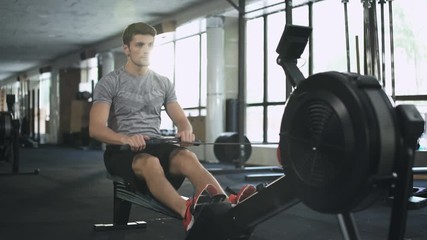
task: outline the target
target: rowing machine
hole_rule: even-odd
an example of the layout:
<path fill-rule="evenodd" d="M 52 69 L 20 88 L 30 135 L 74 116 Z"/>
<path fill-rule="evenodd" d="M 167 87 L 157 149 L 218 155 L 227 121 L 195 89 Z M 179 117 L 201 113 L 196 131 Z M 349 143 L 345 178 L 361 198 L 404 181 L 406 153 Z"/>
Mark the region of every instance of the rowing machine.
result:
<path fill-rule="evenodd" d="M 202 209 L 186 240 L 204 239 L 206 240 L 249 239 L 251 231 L 260 223 L 300 202 L 319 212 L 337 215 L 344 239 L 359 240 L 359 234 L 351 213 L 366 209 L 376 201 L 388 196 L 393 187 L 393 200 L 388 239 L 392 240 L 403 239 L 405 234 L 407 211 L 407 203 L 411 190 L 412 169 L 417 141 L 424 129 L 424 121 L 414 105 L 401 105 L 393 107 L 378 81 L 374 77 L 348 73 L 329 72 L 316 74 L 304 79 L 292 59 L 280 59 L 290 53 L 296 59 L 303 51 L 311 29 L 304 27 L 287 25 L 277 50 L 279 54 L 278 61 L 290 77 L 295 89 L 287 101 L 281 124 L 279 144 L 285 175 L 281 177 L 233 208 L 226 203 L 207 206 Z"/>

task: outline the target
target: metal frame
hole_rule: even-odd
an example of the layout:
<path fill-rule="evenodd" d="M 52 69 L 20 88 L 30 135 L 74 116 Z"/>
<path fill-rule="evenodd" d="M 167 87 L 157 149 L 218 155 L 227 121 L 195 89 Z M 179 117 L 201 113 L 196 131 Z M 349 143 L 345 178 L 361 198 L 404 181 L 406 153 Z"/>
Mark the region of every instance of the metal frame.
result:
<path fill-rule="evenodd" d="M 141 228 L 147 228 L 147 222 L 143 221 L 137 221 L 129 222 L 129 218 L 132 204 L 136 204 L 143 207 L 173 218 L 181 219 L 181 217 L 177 214 L 155 199 L 149 194 L 145 194 L 137 191 L 128 183 L 120 177 L 114 176 L 108 174 L 107 178 L 113 181 L 113 195 L 114 199 L 113 208 L 113 223 L 101 224 L 94 224 L 93 228 L 96 232 L 113 230 L 117 230 Z"/>

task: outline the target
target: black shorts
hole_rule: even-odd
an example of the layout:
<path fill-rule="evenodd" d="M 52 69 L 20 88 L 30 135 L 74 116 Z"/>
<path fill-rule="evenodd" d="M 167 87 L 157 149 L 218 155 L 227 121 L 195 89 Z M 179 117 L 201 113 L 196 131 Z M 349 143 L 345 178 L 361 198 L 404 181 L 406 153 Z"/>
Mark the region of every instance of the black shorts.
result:
<path fill-rule="evenodd" d="M 118 176 L 122 178 L 128 182 L 134 187 L 138 190 L 142 192 L 147 192 L 148 188 L 144 180 L 137 177 L 132 169 L 132 165 L 133 159 L 136 154 L 145 153 L 152 155 L 158 158 L 168 180 L 172 185 L 177 190 L 182 184 L 185 178 L 184 176 L 178 176 L 170 174 L 169 169 L 169 162 L 171 153 L 176 149 L 182 149 L 182 147 L 170 144 L 161 144 L 151 145 L 147 146 L 143 151 L 135 152 L 128 150 L 122 150 L 117 146 L 107 146 L 106 150 L 104 153 L 104 160 L 105 166 L 107 170 L 110 174 L 114 176 Z"/>

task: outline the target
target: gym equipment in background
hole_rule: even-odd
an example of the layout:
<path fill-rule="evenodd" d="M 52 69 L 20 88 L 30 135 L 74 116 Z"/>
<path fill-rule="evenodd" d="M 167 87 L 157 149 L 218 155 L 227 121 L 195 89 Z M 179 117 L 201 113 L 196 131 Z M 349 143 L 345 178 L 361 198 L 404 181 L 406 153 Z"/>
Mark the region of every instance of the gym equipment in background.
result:
<path fill-rule="evenodd" d="M 15 173 L 19 171 L 19 144 L 16 140 L 18 136 L 17 132 L 19 132 L 19 121 L 15 120 L 10 112 L 0 112 L 0 161 L 7 162 L 11 164 L 11 173 Z"/>
<path fill-rule="evenodd" d="M 239 137 L 237 132 L 224 132 L 216 139 L 214 145 L 213 150 L 216 158 L 222 163 L 229 163 L 233 164 L 237 167 L 240 167 L 241 164 L 239 160 L 240 154 L 240 150 Z M 249 140 L 245 135 L 244 148 L 244 163 L 250 158 L 252 151 L 252 147 Z"/>
<path fill-rule="evenodd" d="M 249 159 L 252 153 L 252 144 L 246 136 L 243 138 L 245 139 L 243 143 L 244 146 L 243 150 L 241 147 L 242 143 L 239 143 L 239 136 L 237 132 L 224 132 L 215 140 L 214 147 L 214 153 L 216 157 L 220 163 L 230 164 L 234 165 L 234 168 L 207 168 L 211 173 L 215 175 L 220 174 L 243 173 L 248 173 L 244 176 L 246 181 L 271 181 L 277 179 L 278 175 L 283 172 L 282 167 L 278 166 L 243 166 Z M 241 149 L 244 151 L 243 155 L 244 155 L 243 161 L 242 163 L 241 152 L 240 154 Z"/>
<path fill-rule="evenodd" d="M 10 164 L 11 167 L 11 171 L 6 173 L 0 173 L 0 175 L 7 175 L 30 174 L 38 174 L 40 170 L 36 169 L 32 172 L 20 172 L 20 158 L 19 153 L 20 145 L 19 141 L 20 135 L 19 128 L 20 130 L 20 123 L 18 119 L 14 119 L 13 111 L 13 106 L 15 102 L 14 95 L 8 95 L 7 100 L 8 112 L 0 112 L 0 162 L 4 162 Z"/>
<path fill-rule="evenodd" d="M 30 174 L 37 174 L 41 171 L 38 169 L 36 169 L 32 172 L 20 172 L 19 153 L 20 144 L 19 143 L 19 120 L 13 119 L 11 112 L 0 112 L 0 162 L 4 162 L 10 164 L 11 168 L 11 171 L 7 173 L 0 173 L 0 175 L 7 175 Z"/>

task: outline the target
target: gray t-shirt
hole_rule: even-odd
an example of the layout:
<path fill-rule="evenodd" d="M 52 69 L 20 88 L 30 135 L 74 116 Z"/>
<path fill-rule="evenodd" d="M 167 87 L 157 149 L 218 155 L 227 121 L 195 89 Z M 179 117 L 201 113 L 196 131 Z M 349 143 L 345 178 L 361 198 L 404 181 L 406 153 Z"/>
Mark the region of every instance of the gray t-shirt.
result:
<path fill-rule="evenodd" d="M 173 83 L 166 77 L 158 74 L 149 69 L 145 75 L 137 77 L 129 74 L 122 67 L 105 75 L 97 84 L 94 90 L 94 102 L 105 102 L 111 105 L 108 121 L 108 126 L 115 132 L 128 135 L 141 134 L 148 135 L 152 137 L 160 136 L 161 109 L 164 104 L 177 101 Z"/>

